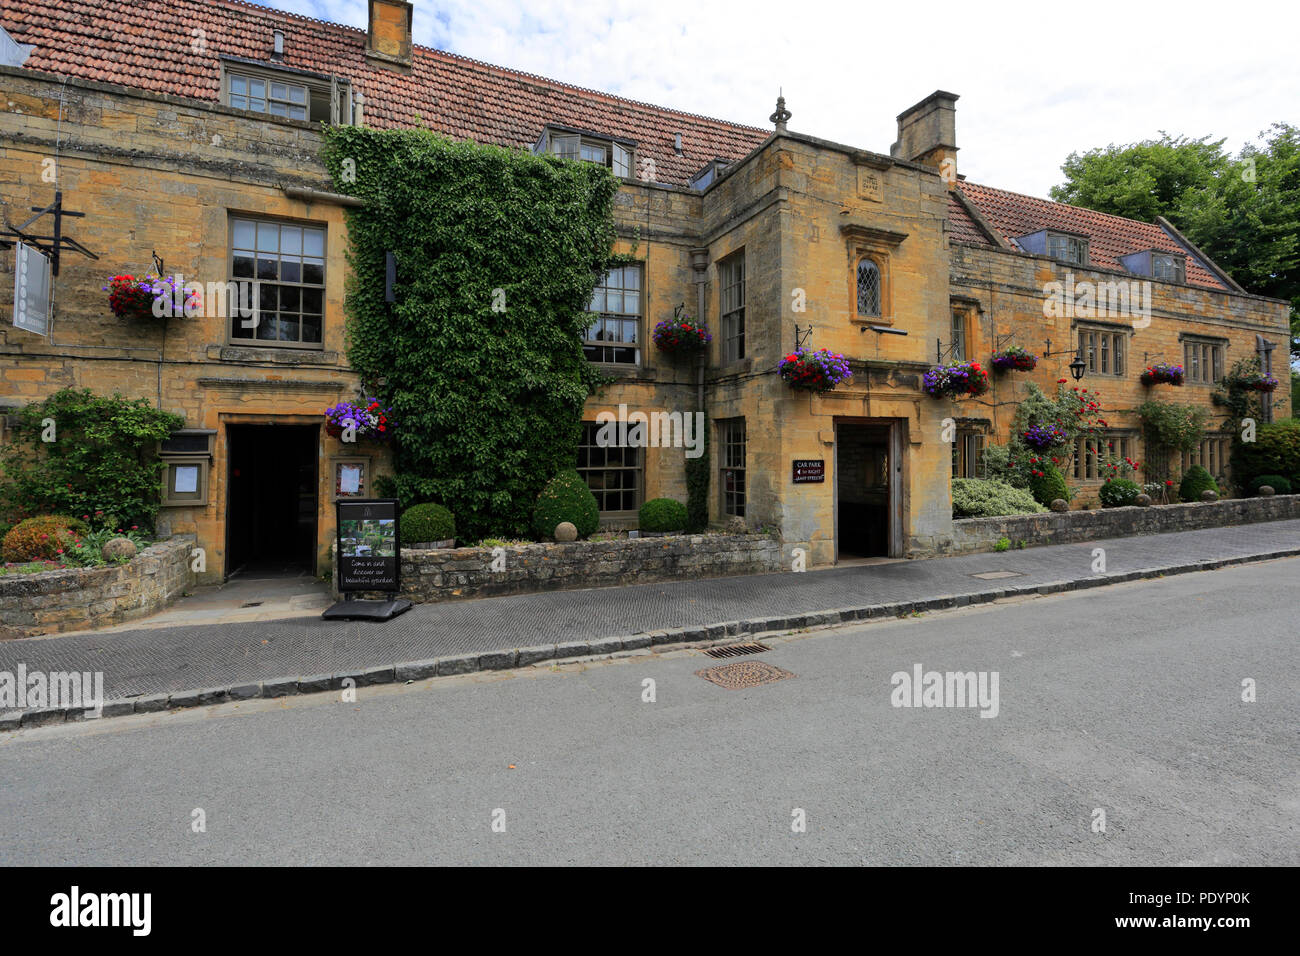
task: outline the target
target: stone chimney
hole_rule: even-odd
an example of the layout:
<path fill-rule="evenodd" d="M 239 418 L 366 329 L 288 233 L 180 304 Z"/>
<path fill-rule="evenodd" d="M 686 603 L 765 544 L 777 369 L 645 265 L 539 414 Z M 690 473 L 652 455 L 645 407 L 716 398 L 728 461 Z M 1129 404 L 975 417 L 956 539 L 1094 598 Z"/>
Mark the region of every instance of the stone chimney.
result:
<path fill-rule="evenodd" d="M 369 24 L 366 51 L 366 59 L 374 64 L 405 72 L 410 70 L 412 59 L 412 32 L 413 4 L 404 0 L 369 0 Z"/>
<path fill-rule="evenodd" d="M 957 95 L 939 90 L 897 116 L 898 141 L 891 146 L 891 157 L 936 168 L 949 186 L 953 186 L 957 179 L 956 159 L 955 110 Z"/>

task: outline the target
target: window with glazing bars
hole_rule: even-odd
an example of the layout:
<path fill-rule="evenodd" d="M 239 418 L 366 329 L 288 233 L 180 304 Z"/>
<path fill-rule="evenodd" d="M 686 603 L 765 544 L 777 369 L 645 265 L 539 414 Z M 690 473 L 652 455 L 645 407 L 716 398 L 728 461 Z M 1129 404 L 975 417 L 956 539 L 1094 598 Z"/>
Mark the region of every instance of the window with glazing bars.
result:
<path fill-rule="evenodd" d="M 641 294 L 641 266 L 634 264 L 610 270 L 595 289 L 588 310 L 593 315 L 583 347 L 586 357 L 593 362 L 611 364 L 638 365 L 640 360 Z"/>
<path fill-rule="evenodd" d="M 635 513 L 640 505 L 640 492 L 642 484 L 642 460 L 639 447 L 604 446 L 598 445 L 599 424 L 585 422 L 578 450 L 577 470 L 595 497 L 601 513 Z"/>
<path fill-rule="evenodd" d="M 958 429 L 952 448 L 952 477 L 969 478 L 980 477 L 982 457 L 984 446 L 984 436 L 982 432 L 971 429 Z"/>
<path fill-rule="evenodd" d="M 746 431 L 744 419 L 738 421 L 721 423 L 721 459 L 722 463 L 721 474 L 722 502 L 724 514 L 744 517 L 746 513 Z"/>
<path fill-rule="evenodd" d="M 1190 340 L 1184 342 L 1184 354 L 1185 376 L 1188 382 L 1203 384 L 1213 384 L 1223 378 L 1224 351 L 1222 344 Z"/>
<path fill-rule="evenodd" d="M 1126 333 L 1114 331 L 1079 329 L 1079 344 L 1088 372 L 1094 374 L 1122 376 L 1124 372 L 1126 355 Z"/>
<path fill-rule="evenodd" d="M 881 277 L 878 265 L 871 259 L 865 258 L 859 261 L 857 269 L 857 314 L 861 317 L 880 317 L 882 296 L 881 291 Z"/>
<path fill-rule="evenodd" d="M 743 251 L 733 255 L 719 265 L 721 297 L 722 363 L 737 361 L 745 357 L 745 258 Z"/>
<path fill-rule="evenodd" d="M 1134 445 L 1132 436 L 1105 434 L 1104 435 L 1081 438 L 1076 441 L 1073 469 L 1073 477 L 1077 480 L 1096 480 L 1103 479 L 1108 476 L 1102 473 L 1101 463 L 1103 459 L 1120 460 L 1133 457 Z"/>
<path fill-rule="evenodd" d="M 326 230 L 321 227 L 235 218 L 231 220 L 231 275 L 238 295 L 226 305 L 231 317 L 231 339 L 255 340 L 258 344 L 320 348 L 322 342 L 324 305 Z M 255 314 L 251 319 L 241 316 L 238 305 L 248 301 L 244 283 L 256 282 Z"/>

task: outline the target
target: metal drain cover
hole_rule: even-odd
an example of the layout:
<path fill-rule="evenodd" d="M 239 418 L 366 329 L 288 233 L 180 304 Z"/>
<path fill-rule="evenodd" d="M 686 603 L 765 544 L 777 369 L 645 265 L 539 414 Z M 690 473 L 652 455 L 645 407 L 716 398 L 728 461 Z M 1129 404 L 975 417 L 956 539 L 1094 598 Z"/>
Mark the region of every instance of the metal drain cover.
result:
<path fill-rule="evenodd" d="M 715 647 L 706 650 L 707 655 L 716 658 L 728 658 L 761 653 L 771 649 L 760 642 L 753 642 Z"/>
<path fill-rule="evenodd" d="M 980 579 L 987 580 L 991 580 L 1025 575 L 1021 572 L 1002 570 L 998 571 L 992 571 L 976 573 L 972 573 L 970 576 Z"/>
<path fill-rule="evenodd" d="M 794 677 L 793 673 L 761 661 L 741 661 L 733 663 L 711 667 L 696 672 L 696 675 L 726 689 L 743 689 Z"/>
<path fill-rule="evenodd" d="M 264 603 L 261 601 L 251 601 L 253 602 L 248 602 L 241 605 L 241 608 L 247 608 L 260 606 Z"/>

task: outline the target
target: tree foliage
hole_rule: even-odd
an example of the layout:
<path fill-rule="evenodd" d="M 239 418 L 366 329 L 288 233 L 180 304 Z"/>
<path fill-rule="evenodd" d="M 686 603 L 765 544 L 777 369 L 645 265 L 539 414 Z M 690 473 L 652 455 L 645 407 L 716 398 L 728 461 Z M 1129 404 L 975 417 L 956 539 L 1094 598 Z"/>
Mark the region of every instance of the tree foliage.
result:
<path fill-rule="evenodd" d="M 403 502 L 437 500 L 452 509 L 466 538 L 527 533 L 534 501 L 549 478 L 574 465 L 584 402 L 603 379 L 583 355 L 582 342 L 590 318 L 584 313 L 597 280 L 610 262 L 614 233 L 612 206 L 618 183 L 605 167 L 445 139 L 425 129 L 377 130 L 359 127 L 328 127 L 323 155 L 337 188 L 367 200 L 367 206 L 349 211 L 348 358 L 370 391 L 392 407 L 399 423 L 392 488 Z M 385 252 L 396 253 L 396 303 L 385 303 Z"/>
<path fill-rule="evenodd" d="M 1247 144 L 1235 157 L 1223 151 L 1223 140 L 1190 139 L 1162 133 L 1159 139 L 1071 154 L 1062 167 L 1067 180 L 1050 191 L 1055 200 L 1147 222 L 1164 215 L 1195 244 L 1251 293 L 1288 300 L 1291 304 L 1292 353 L 1300 356 L 1300 129 L 1287 124 L 1276 124 L 1261 135 L 1262 144 Z"/>
<path fill-rule="evenodd" d="M 160 504 L 162 463 L 157 454 L 157 443 L 185 424 L 180 416 L 156 410 L 146 400 L 96 396 L 91 390 L 65 389 L 20 410 L 12 438 L 0 454 L 0 515 L 8 522 L 42 514 L 89 515 L 92 523 L 152 530 Z"/>

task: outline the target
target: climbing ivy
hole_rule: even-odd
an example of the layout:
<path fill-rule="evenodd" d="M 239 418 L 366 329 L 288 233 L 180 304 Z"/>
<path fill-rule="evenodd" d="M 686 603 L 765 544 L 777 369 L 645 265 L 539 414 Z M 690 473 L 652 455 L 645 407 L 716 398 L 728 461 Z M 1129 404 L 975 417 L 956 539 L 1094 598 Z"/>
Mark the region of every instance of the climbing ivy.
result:
<path fill-rule="evenodd" d="M 1175 456 L 1194 450 L 1203 438 L 1205 424 L 1209 416 L 1206 409 L 1196 406 L 1147 400 L 1136 411 L 1142 423 L 1146 458 L 1144 471 L 1150 480 L 1166 481 L 1173 477 L 1173 460 Z"/>
<path fill-rule="evenodd" d="M 332 126 L 325 131 L 324 159 L 338 190 L 366 200 L 367 206 L 349 210 L 348 359 L 371 393 L 382 398 L 399 424 L 392 489 L 405 504 L 434 500 L 452 509 L 463 538 L 525 535 L 536 496 L 551 477 L 575 463 L 584 401 L 604 381 L 582 353 L 588 301 L 610 259 L 614 235 L 612 208 L 618 182 L 604 167 L 447 139 L 425 129 L 381 130 Z M 395 303 L 385 303 L 385 253 L 396 253 Z"/>

